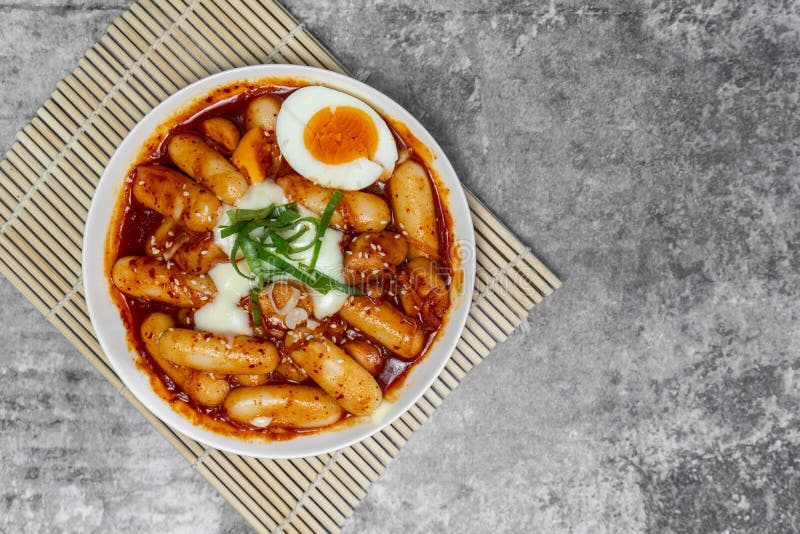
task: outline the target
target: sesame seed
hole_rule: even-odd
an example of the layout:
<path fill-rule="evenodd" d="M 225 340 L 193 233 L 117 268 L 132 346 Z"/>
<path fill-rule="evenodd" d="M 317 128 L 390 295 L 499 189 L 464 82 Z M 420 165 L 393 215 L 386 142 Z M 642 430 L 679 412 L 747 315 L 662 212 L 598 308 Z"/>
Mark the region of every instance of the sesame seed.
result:
<path fill-rule="evenodd" d="M 142 186 L 145 185 L 145 181 L 141 180 L 138 183 L 138 185 Z"/>

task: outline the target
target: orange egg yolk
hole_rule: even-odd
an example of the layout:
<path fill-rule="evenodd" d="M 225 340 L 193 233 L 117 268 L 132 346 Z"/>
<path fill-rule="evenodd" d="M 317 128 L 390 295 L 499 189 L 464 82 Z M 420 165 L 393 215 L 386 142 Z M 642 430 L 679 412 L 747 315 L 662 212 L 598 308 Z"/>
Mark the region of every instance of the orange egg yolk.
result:
<path fill-rule="evenodd" d="M 365 112 L 357 108 L 348 106 L 337 106 L 332 111 L 329 107 L 322 109 L 313 115 L 306 125 L 304 132 L 304 142 L 306 147 L 315 159 L 326 164 L 341 164 L 350 162 L 363 157 L 372 159 L 377 149 L 378 141 L 378 131 L 371 117 Z"/>

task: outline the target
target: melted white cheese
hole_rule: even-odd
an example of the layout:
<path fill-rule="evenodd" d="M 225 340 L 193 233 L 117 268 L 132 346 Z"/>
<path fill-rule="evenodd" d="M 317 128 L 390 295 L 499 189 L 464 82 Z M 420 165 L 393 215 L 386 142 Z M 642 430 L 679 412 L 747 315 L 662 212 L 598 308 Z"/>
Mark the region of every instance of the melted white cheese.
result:
<path fill-rule="evenodd" d="M 195 324 L 198 329 L 217 333 L 244 334 L 252 335 L 247 311 L 238 306 L 241 299 L 248 294 L 251 282 L 237 274 L 229 262 L 215 266 L 209 273 L 217 286 L 218 292 L 213 301 L 199 309 L 195 314 Z M 342 232 L 329 228 L 325 232 L 315 268 L 339 281 L 344 283 L 343 268 L 343 256 L 339 244 L 343 236 Z M 282 189 L 274 182 L 269 180 L 251 185 L 246 195 L 239 200 L 235 207 L 245 209 L 260 209 L 272 204 L 283 204 L 288 202 Z M 308 287 L 312 299 L 315 318 L 320 319 L 335 314 L 343 305 L 347 298 L 345 293 L 333 290 L 324 295 Z M 228 225 L 227 211 L 235 208 L 223 205 L 223 212 L 214 231 L 215 243 L 229 255 L 236 236 L 220 237 L 221 227 Z M 313 255 L 313 249 L 309 249 L 286 260 L 294 264 L 302 263 L 308 265 Z M 301 246 L 311 242 L 315 235 L 315 227 L 309 226 L 305 233 L 298 238 L 296 245 Z M 311 212 L 300 205 L 299 209 L 302 216 L 316 216 Z M 241 261 L 239 265 L 242 272 L 248 273 L 245 262 Z M 287 275 L 282 279 L 295 280 Z"/>
<path fill-rule="evenodd" d="M 237 273 L 230 261 L 215 266 L 208 273 L 216 285 L 217 293 L 211 302 L 197 310 L 194 315 L 195 328 L 199 330 L 224 334 L 233 334 L 252 335 L 249 313 L 239 306 L 241 298 L 249 293 L 250 281 Z M 239 262 L 239 267 L 242 272 L 247 273 L 246 261 Z"/>

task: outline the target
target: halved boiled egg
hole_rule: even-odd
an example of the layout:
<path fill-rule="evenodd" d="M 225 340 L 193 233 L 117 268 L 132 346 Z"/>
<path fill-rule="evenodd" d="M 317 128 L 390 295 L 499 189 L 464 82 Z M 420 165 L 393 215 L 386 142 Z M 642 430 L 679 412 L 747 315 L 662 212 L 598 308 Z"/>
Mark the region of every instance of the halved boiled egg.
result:
<path fill-rule="evenodd" d="M 296 172 L 322 186 L 346 190 L 360 190 L 391 174 L 398 157 L 397 147 L 392 134 L 384 120 L 366 103 L 350 95 L 329 88 L 318 86 L 309 86 L 294 91 L 283 103 L 277 117 L 276 134 L 279 147 L 283 156 Z"/>

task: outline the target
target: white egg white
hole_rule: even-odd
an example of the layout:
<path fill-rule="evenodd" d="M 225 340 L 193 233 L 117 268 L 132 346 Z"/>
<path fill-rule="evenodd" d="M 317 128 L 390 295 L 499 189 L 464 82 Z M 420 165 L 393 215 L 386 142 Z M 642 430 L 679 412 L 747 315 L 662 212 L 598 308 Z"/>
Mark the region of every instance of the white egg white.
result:
<path fill-rule="evenodd" d="M 242 297 L 248 294 L 250 286 L 249 280 L 239 275 L 230 262 L 218 264 L 208 272 L 218 290 L 213 300 L 196 311 L 194 315 L 195 328 L 202 331 L 207 331 L 224 334 L 231 334 L 252 335 L 248 312 L 238 306 Z M 241 261 L 238 266 L 243 272 L 247 272 L 246 262 Z"/>
<path fill-rule="evenodd" d="M 360 190 L 379 180 L 384 173 L 391 173 L 398 158 L 397 147 L 393 136 L 387 125 L 377 112 L 361 100 L 345 93 L 321 86 L 308 86 L 294 91 L 283 103 L 277 117 L 276 130 L 278 144 L 283 156 L 296 172 L 322 186 L 346 190 Z M 309 120 L 319 111 L 326 108 L 334 109 L 338 106 L 347 106 L 356 108 L 364 112 L 372 119 L 378 134 L 378 144 L 373 159 L 362 157 L 344 164 L 329 164 L 317 160 L 306 147 L 304 139 L 304 131 Z"/>

